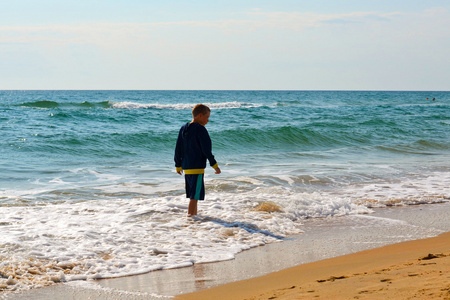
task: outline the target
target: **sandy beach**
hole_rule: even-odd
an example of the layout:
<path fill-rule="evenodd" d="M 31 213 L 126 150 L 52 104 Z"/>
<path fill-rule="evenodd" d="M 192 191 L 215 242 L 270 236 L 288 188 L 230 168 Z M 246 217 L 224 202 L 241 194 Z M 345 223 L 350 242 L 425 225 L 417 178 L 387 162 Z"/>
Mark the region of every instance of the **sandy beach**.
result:
<path fill-rule="evenodd" d="M 224 285 L 210 289 L 177 297 L 176 299 L 302 299 L 413 299 L 450 299 L 450 231 L 437 237 L 401 243 L 307 264 L 291 268 L 260 277 Z"/>
<path fill-rule="evenodd" d="M 321 219 L 304 220 L 304 233 L 280 243 L 271 244 L 241 252 L 234 260 L 204 264 L 196 264 L 190 267 L 157 271 L 135 276 L 94 281 L 75 281 L 23 292 L 0 294 L 2 299 L 165 299 L 175 297 L 181 299 L 306 299 L 318 297 L 324 299 L 427 299 L 431 298 L 450 299 L 449 257 L 450 253 L 450 202 L 440 204 L 377 209 L 373 214 Z"/>

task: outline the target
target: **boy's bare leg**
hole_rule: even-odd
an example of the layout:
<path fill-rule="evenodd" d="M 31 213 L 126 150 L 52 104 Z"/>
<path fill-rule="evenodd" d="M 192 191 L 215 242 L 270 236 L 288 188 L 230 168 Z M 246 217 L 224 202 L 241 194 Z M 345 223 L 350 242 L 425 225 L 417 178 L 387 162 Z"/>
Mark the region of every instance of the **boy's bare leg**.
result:
<path fill-rule="evenodd" d="M 198 215 L 197 214 L 197 204 L 198 200 L 192 199 L 190 199 L 190 201 L 188 209 L 188 216 Z"/>

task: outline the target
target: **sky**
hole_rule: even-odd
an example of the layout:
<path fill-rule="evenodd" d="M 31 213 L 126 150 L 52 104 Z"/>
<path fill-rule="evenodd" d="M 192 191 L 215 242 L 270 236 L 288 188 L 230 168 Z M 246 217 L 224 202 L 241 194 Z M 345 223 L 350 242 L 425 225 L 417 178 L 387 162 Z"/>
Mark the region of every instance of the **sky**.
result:
<path fill-rule="evenodd" d="M 114 90 L 307 90 L 450 90 L 450 1 L 446 0 L 307 0 L 195 0 L 191 1 L 111 0 L 0 0 L 0 90 L 53 89 Z"/>

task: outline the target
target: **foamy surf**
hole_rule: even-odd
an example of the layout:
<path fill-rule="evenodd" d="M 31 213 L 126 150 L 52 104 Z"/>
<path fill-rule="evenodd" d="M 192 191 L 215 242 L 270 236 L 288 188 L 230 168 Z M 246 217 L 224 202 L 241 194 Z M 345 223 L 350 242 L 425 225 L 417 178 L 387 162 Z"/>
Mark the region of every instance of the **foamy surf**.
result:
<path fill-rule="evenodd" d="M 192 110 L 192 104 L 190 103 L 171 104 L 149 103 L 141 103 L 125 101 L 123 102 L 110 102 L 110 107 L 118 109 L 157 109 L 161 110 L 165 109 L 178 110 Z M 261 107 L 261 104 L 232 101 L 233 102 L 211 103 L 205 102 L 204 104 L 208 106 L 212 109 L 229 109 L 248 108 L 252 108 Z"/>
<path fill-rule="evenodd" d="M 346 200 L 315 193 L 298 194 L 279 187 L 266 187 L 261 183 L 252 191 L 238 193 L 222 192 L 218 193 L 210 192 L 208 199 L 199 204 L 199 216 L 186 218 L 187 201 L 183 196 L 133 199 L 99 200 L 26 205 L 22 206 L 3 206 L 0 222 L 4 234 L 0 236 L 1 275 L 0 284 L 3 290 L 19 290 L 44 286 L 59 282 L 117 277 L 140 274 L 156 270 L 190 266 L 195 263 L 214 262 L 233 259 L 235 254 L 250 248 L 281 241 L 288 237 L 302 232 L 301 219 L 305 218 L 370 213 L 369 209 Z"/>
<path fill-rule="evenodd" d="M 199 263 L 214 262 L 233 259 L 237 253 L 255 247 L 282 241 L 288 237 L 302 232 L 302 219 L 367 214 L 371 212 L 369 207 L 386 205 L 385 203 L 355 198 L 348 194 L 339 196 L 335 194 L 322 192 L 302 193 L 278 186 L 269 187 L 258 181 L 253 181 L 254 190 L 237 193 L 227 192 L 210 192 L 208 199 L 199 204 L 199 216 L 186 218 L 187 201 L 183 196 L 106 200 L 74 201 L 1 206 L 0 227 L 3 233 L 0 237 L 0 290 L 21 290 L 46 286 L 54 283 L 117 277 L 141 274 L 157 270 L 184 267 Z M 449 200 L 429 195 L 430 203 Z"/>
<path fill-rule="evenodd" d="M 5 233 L 0 236 L 0 254 L 2 258 L 0 265 L 0 286 L 5 290 L 24 289 L 45 286 L 55 282 L 106 278 L 140 274 L 160 269 L 184 267 L 197 263 L 211 262 L 232 259 L 236 253 L 257 246 L 282 240 L 285 236 L 302 232 L 299 225 L 281 214 L 273 214 L 252 210 L 252 203 L 244 199 L 234 199 L 233 203 L 224 203 L 217 198 L 211 199 L 202 205 L 202 215 L 195 218 L 186 218 L 186 200 L 182 198 L 158 198 L 149 200 L 135 199 L 129 200 L 101 201 L 8 207 L 2 207 L 1 226 Z"/>

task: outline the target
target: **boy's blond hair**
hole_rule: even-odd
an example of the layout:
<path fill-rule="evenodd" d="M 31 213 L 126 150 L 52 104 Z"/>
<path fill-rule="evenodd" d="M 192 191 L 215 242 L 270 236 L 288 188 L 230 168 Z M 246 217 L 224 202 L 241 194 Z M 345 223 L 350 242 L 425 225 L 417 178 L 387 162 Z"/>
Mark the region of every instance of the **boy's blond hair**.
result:
<path fill-rule="evenodd" d="M 192 111 L 192 114 L 194 118 L 198 116 L 201 113 L 205 115 L 206 114 L 209 112 L 210 112 L 210 108 L 207 106 L 203 104 L 196 104 Z"/>

